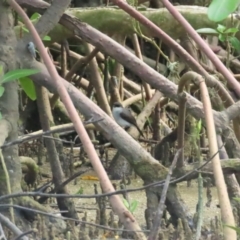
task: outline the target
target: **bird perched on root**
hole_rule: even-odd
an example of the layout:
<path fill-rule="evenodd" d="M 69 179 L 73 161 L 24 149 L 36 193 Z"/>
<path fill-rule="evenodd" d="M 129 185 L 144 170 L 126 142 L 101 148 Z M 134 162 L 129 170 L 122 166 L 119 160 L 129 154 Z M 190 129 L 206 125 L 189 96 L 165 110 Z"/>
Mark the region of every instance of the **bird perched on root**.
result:
<path fill-rule="evenodd" d="M 129 109 L 128 108 L 124 108 L 121 103 L 117 102 L 114 102 L 112 110 L 113 116 L 115 120 L 120 126 L 124 128 L 128 128 L 132 126 L 135 126 L 139 132 L 142 137 L 144 138 L 144 136 L 142 132 L 138 126 L 136 120 Z"/>

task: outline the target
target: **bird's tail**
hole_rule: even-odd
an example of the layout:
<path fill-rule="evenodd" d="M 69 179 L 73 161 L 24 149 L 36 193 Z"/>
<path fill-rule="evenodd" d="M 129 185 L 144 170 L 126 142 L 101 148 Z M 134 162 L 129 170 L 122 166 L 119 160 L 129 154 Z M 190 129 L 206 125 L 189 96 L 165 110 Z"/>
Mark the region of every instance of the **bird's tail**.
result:
<path fill-rule="evenodd" d="M 136 124 L 136 127 L 142 137 L 145 139 L 145 138 L 142 131 L 140 129 Z"/>

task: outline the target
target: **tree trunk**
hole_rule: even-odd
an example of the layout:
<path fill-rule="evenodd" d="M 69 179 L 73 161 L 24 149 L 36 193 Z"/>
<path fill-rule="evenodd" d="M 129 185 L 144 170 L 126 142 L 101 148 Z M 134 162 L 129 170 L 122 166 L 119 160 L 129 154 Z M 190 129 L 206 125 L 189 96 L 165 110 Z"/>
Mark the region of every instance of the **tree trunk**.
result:
<path fill-rule="evenodd" d="M 118 180 L 116 179 L 121 179 L 125 176 L 129 176 L 131 174 L 132 170 L 132 169 L 129 162 L 121 155 L 120 156 L 119 150 L 115 156 L 114 156 L 108 169 L 108 172 L 111 177 L 111 179 Z"/>
<path fill-rule="evenodd" d="M 4 84 L 5 91 L 3 95 L 0 99 L 0 110 L 3 118 L 0 122 L 1 141 L 0 144 L 2 145 L 5 140 L 10 141 L 14 140 L 18 137 L 17 122 L 19 116 L 18 111 L 18 87 L 17 82 L 11 82 Z M 0 65 L 3 66 L 3 72 L 7 72 L 11 70 L 15 69 L 16 64 L 15 47 L 17 42 L 13 28 L 13 21 L 12 12 L 10 8 L 6 4 L 4 0 L 0 0 L 0 61 Z M 18 159 L 18 149 L 17 145 L 10 147 L 3 150 L 3 155 L 6 163 L 10 178 L 12 190 L 14 192 L 21 190 L 20 184 L 21 176 L 21 165 Z M 6 186 L 6 182 L 4 178 L 0 183 L 0 195 L 7 194 Z M 5 176 L 1 165 L 0 172 L 0 176 Z M 4 135 L 8 139 L 2 139 Z M 4 126 L 8 126 L 8 129 L 4 128 Z M 5 122 L 7 119 L 7 123 Z"/>
<path fill-rule="evenodd" d="M 17 122 L 19 117 L 18 106 L 18 85 L 16 81 L 15 81 L 4 84 L 5 90 L 3 95 L 0 99 L 0 111 L 3 117 L 0 121 L 0 145 L 2 145 L 5 141 L 9 142 L 17 139 L 18 133 L 18 127 Z M 13 15 L 11 10 L 4 0 L 0 0 L 0 64 L 3 68 L 3 73 L 0 73 L 1 75 L 16 68 L 16 58 L 15 49 L 17 41 L 13 29 Z M 14 145 L 3 149 L 3 161 L 5 162 L 8 174 L 8 177 L 5 173 L 2 162 L 0 165 L 0 174 L 1 178 L 0 185 L 0 196 L 9 194 L 9 190 L 7 187 L 7 180 L 10 184 L 11 192 L 21 192 L 21 179 L 22 177 L 21 164 L 18 157 L 18 145 Z M 21 212 L 15 210 L 14 214 L 15 224 L 26 227 L 25 222 L 21 218 Z M 9 209 L 2 209 L 2 207 L 0 212 L 8 215 Z M 18 198 L 13 202 L 18 203 Z M 9 204 L 10 200 L 7 200 L 5 202 Z"/>

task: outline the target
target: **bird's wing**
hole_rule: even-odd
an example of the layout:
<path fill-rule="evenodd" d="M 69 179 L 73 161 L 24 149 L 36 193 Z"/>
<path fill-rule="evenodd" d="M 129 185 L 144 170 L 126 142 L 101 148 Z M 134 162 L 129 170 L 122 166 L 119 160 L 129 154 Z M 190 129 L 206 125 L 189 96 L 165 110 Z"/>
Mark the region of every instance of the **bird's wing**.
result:
<path fill-rule="evenodd" d="M 136 126 L 136 120 L 129 109 L 128 108 L 124 108 L 122 112 L 120 114 L 121 117 L 128 122 L 129 122 L 134 125 Z"/>

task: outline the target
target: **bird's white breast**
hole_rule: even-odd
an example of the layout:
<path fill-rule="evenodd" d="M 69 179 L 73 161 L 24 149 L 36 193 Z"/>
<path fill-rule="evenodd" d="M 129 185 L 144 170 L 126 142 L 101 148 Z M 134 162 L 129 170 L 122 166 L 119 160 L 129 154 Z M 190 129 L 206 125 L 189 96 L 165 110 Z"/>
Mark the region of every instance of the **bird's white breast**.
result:
<path fill-rule="evenodd" d="M 114 107 L 112 112 L 113 114 L 113 116 L 115 120 L 120 126 L 125 128 L 126 127 L 130 127 L 131 125 L 131 124 L 123 119 L 120 115 L 121 111 L 122 113 L 122 108 L 116 107 Z"/>

